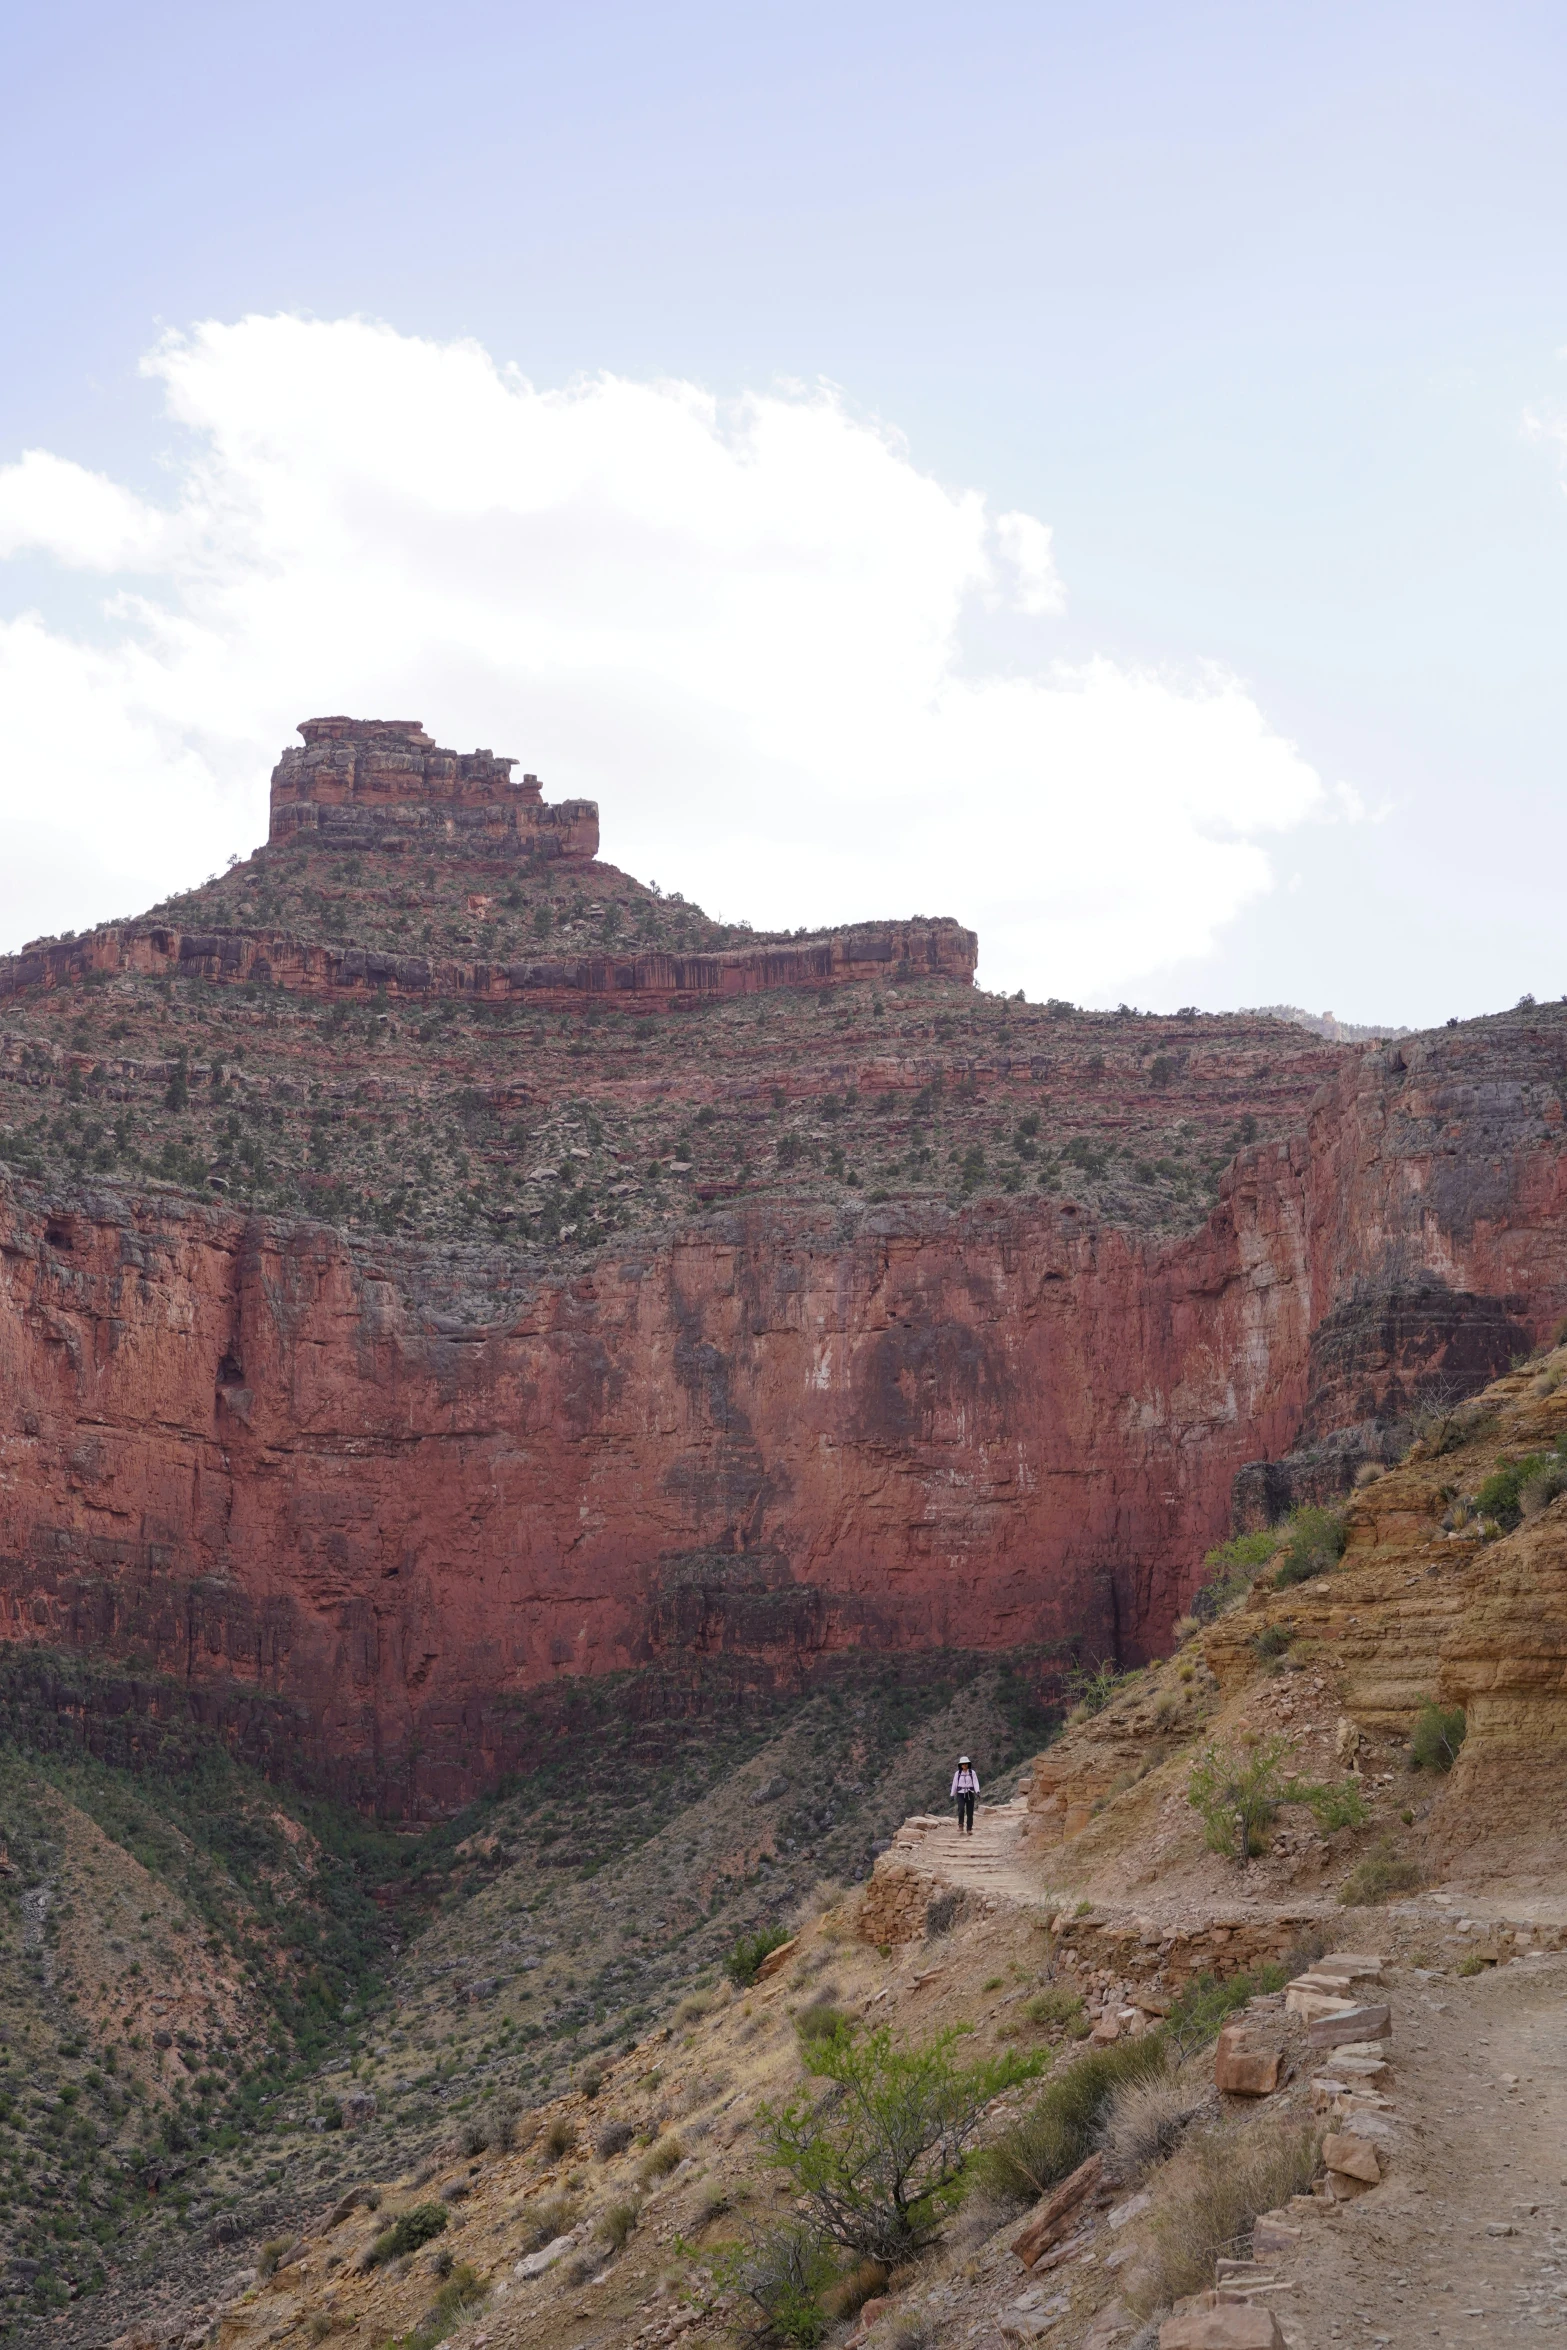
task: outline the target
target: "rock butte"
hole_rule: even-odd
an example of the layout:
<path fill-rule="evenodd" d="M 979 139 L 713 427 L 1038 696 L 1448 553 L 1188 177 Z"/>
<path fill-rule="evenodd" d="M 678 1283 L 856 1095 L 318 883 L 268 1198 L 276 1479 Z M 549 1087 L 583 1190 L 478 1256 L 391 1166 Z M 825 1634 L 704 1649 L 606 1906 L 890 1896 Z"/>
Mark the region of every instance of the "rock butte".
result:
<path fill-rule="evenodd" d="M 1478 1388 L 1567 1311 L 1567 1185 L 1561 1145 L 1567 1012 L 1543 1006 L 1377 1048 L 1319 1044 L 1292 1129 L 1237 1152 L 1205 1217 L 1177 1235 L 1138 1230 L 1064 1194 L 839 1202 L 801 1192 L 719 1202 L 562 1263 L 535 1255 L 476 1313 L 472 1269 L 419 1239 L 261 1213 L 126 1181 L 0 1181 L 0 1632 L 125 1661 L 127 1704 L 157 1705 L 155 1674 L 181 1683 L 254 1754 L 311 1769 L 357 1799 L 420 1811 L 454 1804 L 526 1755 L 516 1701 L 568 1677 L 626 1671 L 688 1691 L 710 1670 L 787 1687 L 851 1652 L 1080 1650 L 1132 1661 L 1167 1643 L 1205 1547 L 1241 1517 L 1338 1490 L 1423 1395 Z M 680 956 L 655 949 L 447 963 L 240 926 L 219 930 L 150 918 L 31 948 L 0 966 L 0 997 L 101 1013 L 105 989 L 206 981 L 210 1022 L 241 990 L 655 1008 L 695 996 L 755 995 L 784 1014 L 795 990 L 943 982 L 971 1003 L 976 941 L 955 922 L 895 922 Z M 312 720 L 274 774 L 271 856 L 450 859 L 474 871 L 601 869 L 592 803 L 549 804 L 503 760 L 442 752 L 413 724 Z M 712 1072 L 695 1051 L 688 1099 L 706 1100 Z"/>

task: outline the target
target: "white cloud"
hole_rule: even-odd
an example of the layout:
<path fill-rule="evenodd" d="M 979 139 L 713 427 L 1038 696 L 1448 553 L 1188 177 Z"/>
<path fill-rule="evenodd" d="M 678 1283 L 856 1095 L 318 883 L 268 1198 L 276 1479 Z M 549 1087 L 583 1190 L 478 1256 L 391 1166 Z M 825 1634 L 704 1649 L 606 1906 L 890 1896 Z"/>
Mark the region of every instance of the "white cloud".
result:
<path fill-rule="evenodd" d="M 1209 950 L 1217 929 L 1272 883 L 1264 841 L 1321 808 L 1318 778 L 1231 675 L 1136 672 L 1103 660 L 997 677 L 963 667 L 959 624 L 972 599 L 1043 618 L 1062 608 L 1047 526 L 922 475 L 897 436 L 852 417 L 832 392 L 756 394 L 726 407 L 692 385 L 598 379 L 543 392 L 469 342 L 440 346 L 372 324 L 273 317 L 202 326 L 147 360 L 185 437 L 166 509 L 42 451 L 0 470 L 0 547 L 119 577 L 90 642 L 34 612 L 0 626 L 0 812 L 11 848 L 0 877 L 0 929 L 9 937 L 132 908 L 189 881 L 264 835 L 266 773 L 299 717 L 334 710 L 421 718 L 442 741 L 516 753 L 554 795 L 599 798 L 607 857 L 735 917 L 771 926 L 913 911 L 954 913 L 980 930 L 986 983 L 1078 995 L 1129 992 L 1137 977 Z"/>

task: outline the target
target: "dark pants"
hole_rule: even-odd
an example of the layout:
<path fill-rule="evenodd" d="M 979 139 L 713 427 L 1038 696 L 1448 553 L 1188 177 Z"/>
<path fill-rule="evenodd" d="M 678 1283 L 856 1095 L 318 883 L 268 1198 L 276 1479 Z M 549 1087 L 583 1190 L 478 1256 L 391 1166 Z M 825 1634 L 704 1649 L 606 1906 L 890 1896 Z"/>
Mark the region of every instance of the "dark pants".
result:
<path fill-rule="evenodd" d="M 974 1820 L 975 1796 L 972 1792 L 960 1793 L 956 1797 L 958 1827 L 961 1832 L 972 1833 Z"/>

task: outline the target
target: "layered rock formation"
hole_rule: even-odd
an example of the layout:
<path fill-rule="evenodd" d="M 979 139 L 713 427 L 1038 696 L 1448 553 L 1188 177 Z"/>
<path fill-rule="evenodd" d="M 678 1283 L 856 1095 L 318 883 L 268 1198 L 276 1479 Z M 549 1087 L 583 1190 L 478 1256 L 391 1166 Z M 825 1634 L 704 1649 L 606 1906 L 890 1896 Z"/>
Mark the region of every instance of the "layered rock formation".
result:
<path fill-rule="evenodd" d="M 978 1145 L 946 1197 L 788 1194 L 785 1154 L 771 1194 L 614 1235 L 572 1260 L 539 1248 L 442 1251 L 405 1236 L 278 1219 L 100 1178 L 63 1192 L 13 1181 L 0 1195 L 0 1624 L 7 1637 L 95 1650 L 208 1689 L 249 1740 L 254 1711 L 286 1708 L 297 1753 L 358 1797 L 423 1808 L 455 1801 L 521 1755 L 517 1702 L 563 1678 L 620 1671 L 699 1676 L 707 1659 L 786 1685 L 846 1654 L 956 1648 L 1137 1658 L 1165 1641 L 1229 1515 L 1236 1473 L 1353 1429 L 1357 1458 L 1428 1392 L 1476 1381 L 1567 1310 L 1567 1210 L 1560 1144 L 1567 1017 L 1553 1007 L 1369 1052 L 1299 1040 L 1333 1072 L 1294 1134 L 1241 1149 L 1208 1212 L 1177 1233 L 1134 1229 L 1099 1182 L 1110 1146 L 1079 1137 L 1023 1192 L 1040 1116 L 1021 1122 L 1005 1194 L 989 1190 Z M 1142 1097 L 1198 1103 L 1199 1054 L 1153 1060 Z M 711 1099 L 708 1046 L 657 1086 Z M 789 1045 L 791 1084 L 810 1085 L 835 1065 L 807 1040 Z M 315 793 L 345 748 L 331 737 L 296 756 Z M 911 1106 L 914 1145 L 940 1115 L 941 1088 L 927 1080 Z M 401 731 L 390 758 L 445 759 Z M 167 1098 L 175 1105 L 196 1065 L 174 1060 Z M 135 960 L 115 967 L 126 1004 L 143 978 Z M 1100 1051 L 1082 1064 L 1087 1089 L 1109 1083 Z M 191 1017 L 236 999 L 201 987 Z M 1026 1055 L 1003 1082 L 1041 1083 Z M 274 964 L 274 990 L 312 984 Z"/>
<path fill-rule="evenodd" d="M 515 759 L 497 757 L 487 749 L 464 755 L 438 747 L 418 723 L 328 717 L 302 722 L 303 748 L 285 748 L 271 779 L 270 841 L 280 846 L 303 840 L 322 847 L 396 854 L 419 852 L 474 858 L 594 859 L 599 845 L 598 807 L 585 799 L 546 805 L 538 776 L 528 773 L 519 785 L 510 780 Z"/>

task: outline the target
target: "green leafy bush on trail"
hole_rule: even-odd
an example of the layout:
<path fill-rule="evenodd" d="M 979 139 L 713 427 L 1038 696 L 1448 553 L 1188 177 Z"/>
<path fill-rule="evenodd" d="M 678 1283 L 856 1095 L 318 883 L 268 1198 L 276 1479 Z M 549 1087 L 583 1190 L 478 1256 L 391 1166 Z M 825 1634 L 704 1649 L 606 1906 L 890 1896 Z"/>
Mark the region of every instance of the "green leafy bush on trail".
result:
<path fill-rule="evenodd" d="M 1017 2204 L 1032 2203 L 1076 2168 L 1091 2152 L 1096 2130 L 1114 2092 L 1123 2082 L 1156 2076 L 1167 2068 L 1167 2050 L 1162 2032 L 1151 2032 L 1142 2037 L 1087 2051 L 1057 2073 L 1026 2112 L 974 2158 L 972 2168 L 977 2181 L 999 2201 Z"/>
<path fill-rule="evenodd" d="M 895 2045 L 886 2026 L 864 2035 L 848 2027 L 805 2047 L 807 2069 L 829 2085 L 825 2095 L 799 2094 L 779 2110 L 764 2105 L 757 2116 L 776 2166 L 787 2174 L 824 2234 L 855 2254 L 894 2266 L 934 2238 L 944 2217 L 961 2197 L 970 2146 L 989 2102 L 1010 2086 L 1038 2077 L 1046 2058 L 1005 2053 L 963 2068 L 952 2054 L 964 2030 L 952 2028 L 918 2048 Z"/>
<path fill-rule="evenodd" d="M 1463 1707 L 1445 1708 L 1435 1701 L 1427 1701 L 1417 1717 L 1410 1736 L 1410 1754 L 1412 1766 L 1417 1769 L 1428 1768 L 1444 1774 L 1453 1767 L 1466 1736 L 1467 1718 Z"/>
<path fill-rule="evenodd" d="M 737 1987 L 748 1988 L 754 1985 L 762 1962 L 775 1950 L 783 1946 L 790 1938 L 789 1932 L 781 1926 L 769 1926 L 739 1938 L 724 1960 L 725 1972 Z"/>

